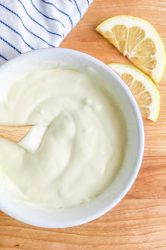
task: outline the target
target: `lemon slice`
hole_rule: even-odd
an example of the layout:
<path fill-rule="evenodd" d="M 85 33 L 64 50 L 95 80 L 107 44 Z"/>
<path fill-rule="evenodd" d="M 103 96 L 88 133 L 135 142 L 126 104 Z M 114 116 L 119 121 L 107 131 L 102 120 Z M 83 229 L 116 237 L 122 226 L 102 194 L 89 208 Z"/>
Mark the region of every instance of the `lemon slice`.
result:
<path fill-rule="evenodd" d="M 115 63 L 109 64 L 109 66 L 122 78 L 129 88 L 134 96 L 140 109 L 141 113 L 144 118 L 147 118 L 153 121 L 156 121 L 158 117 L 160 108 L 160 95 L 158 90 L 156 86 L 148 76 L 147 76 L 135 67 L 130 65 L 121 64 Z"/>
<path fill-rule="evenodd" d="M 130 61 L 147 74 L 153 79 L 155 83 L 158 83 L 161 79 L 164 73 L 166 62 L 166 57 L 165 50 L 164 46 L 160 37 L 152 25 L 148 22 L 140 18 L 129 16 L 121 15 L 123 16 L 116 16 L 106 20 L 99 25 L 96 30 L 101 34 L 121 52 L 125 56 L 127 56 Z"/>

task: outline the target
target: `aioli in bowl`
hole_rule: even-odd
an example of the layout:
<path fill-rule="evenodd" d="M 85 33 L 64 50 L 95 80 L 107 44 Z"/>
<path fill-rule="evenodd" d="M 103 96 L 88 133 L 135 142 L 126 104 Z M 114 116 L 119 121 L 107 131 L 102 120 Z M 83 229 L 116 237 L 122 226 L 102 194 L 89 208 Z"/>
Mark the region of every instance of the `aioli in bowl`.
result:
<path fill-rule="evenodd" d="M 50 66 L 45 69 L 39 68 L 24 75 L 17 81 L 13 81 L 8 88 L 3 88 L 3 82 L 0 87 L 2 94 L 0 108 L 0 123 L 15 124 L 41 124 L 45 123 L 49 124 L 44 134 L 38 149 L 34 152 L 27 150 L 18 144 L 2 139 L 0 141 L 0 175 L 5 177 L 7 180 L 2 187 L 9 192 L 18 200 L 23 200 L 29 203 L 40 207 L 57 208 L 73 207 L 85 203 L 99 195 L 111 182 L 122 163 L 124 157 L 127 134 L 122 114 L 114 101 L 104 88 L 100 78 L 99 80 L 93 71 L 85 72 L 59 67 Z M 26 136 L 26 141 L 31 148 L 31 142 L 38 141 L 38 133 L 34 134 L 30 137 Z"/>

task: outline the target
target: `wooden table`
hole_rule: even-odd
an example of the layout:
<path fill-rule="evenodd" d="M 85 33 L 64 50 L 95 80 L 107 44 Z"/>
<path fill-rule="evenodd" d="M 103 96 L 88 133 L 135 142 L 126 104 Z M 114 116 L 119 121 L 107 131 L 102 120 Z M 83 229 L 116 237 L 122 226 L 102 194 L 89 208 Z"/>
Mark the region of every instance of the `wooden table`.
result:
<path fill-rule="evenodd" d="M 88 224 L 73 228 L 49 230 L 25 225 L 10 218 L 1 212 L 0 215 L 0 249 L 7 250 L 25 249 L 30 250 L 89 250 L 93 249 L 100 250 L 141 250 L 145 249 L 150 250 L 155 249 L 162 250 L 166 250 L 166 74 L 159 86 L 161 97 L 161 111 L 159 119 L 156 123 L 145 121 L 145 152 L 141 170 L 133 187 L 123 200 L 111 211 L 100 218 Z M 126 61 L 117 51 L 95 32 L 95 28 L 98 23 L 107 18 L 115 15 L 126 14 L 138 16 L 149 20 L 157 29 L 163 39 L 166 43 L 166 0 L 94 0 L 94 2 L 84 17 L 78 25 L 63 42 L 62 47 L 66 47 L 78 50 L 83 51 L 101 60 L 106 63 L 113 62 L 122 62 Z"/>

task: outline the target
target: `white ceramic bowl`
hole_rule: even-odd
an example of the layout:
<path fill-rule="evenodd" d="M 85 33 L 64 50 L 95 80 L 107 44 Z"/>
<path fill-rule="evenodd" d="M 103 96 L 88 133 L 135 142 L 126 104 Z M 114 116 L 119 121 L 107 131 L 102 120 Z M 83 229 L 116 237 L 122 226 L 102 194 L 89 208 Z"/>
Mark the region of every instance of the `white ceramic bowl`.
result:
<path fill-rule="evenodd" d="M 0 209 L 7 214 L 18 220 L 32 225 L 50 228 L 61 228 L 79 225 L 95 219 L 102 215 L 114 207 L 124 196 L 128 191 L 133 183 L 139 171 L 143 155 L 144 141 L 144 134 L 142 120 L 138 107 L 131 93 L 124 83 L 108 66 L 96 59 L 86 54 L 77 51 L 66 49 L 57 49 L 51 48 L 47 49 L 38 50 L 24 54 L 13 59 L 0 67 L 0 81 L 8 77 L 14 80 L 24 72 L 32 68 L 35 68 L 37 64 L 53 63 L 65 65 L 68 67 L 75 68 L 82 71 L 86 71 L 89 67 L 95 70 L 99 76 L 106 84 L 107 90 L 112 92 L 111 93 L 117 101 L 118 99 L 119 107 L 123 113 L 127 128 L 128 140 L 126 143 L 126 151 L 125 158 L 114 180 L 104 192 L 96 198 L 88 203 L 72 208 L 61 209 L 56 211 L 48 211 L 26 205 L 25 203 L 19 203 L 12 199 L 10 199 L 0 190 Z"/>

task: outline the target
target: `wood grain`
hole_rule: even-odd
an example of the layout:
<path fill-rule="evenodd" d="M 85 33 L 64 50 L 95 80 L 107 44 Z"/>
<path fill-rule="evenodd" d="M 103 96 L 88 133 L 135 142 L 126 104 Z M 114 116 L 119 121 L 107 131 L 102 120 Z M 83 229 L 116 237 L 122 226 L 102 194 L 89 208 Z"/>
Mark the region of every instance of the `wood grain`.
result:
<path fill-rule="evenodd" d="M 65 229 L 48 229 L 36 228 L 25 225 L 10 218 L 6 215 L 0 212 L 0 249 L 7 250 L 25 249 L 28 250 L 126 250 L 151 250 L 155 249 L 162 250 L 166 250 L 166 97 L 166 74 L 159 86 L 161 97 L 161 110 L 159 120 L 155 123 L 144 121 L 145 131 L 145 152 L 141 170 L 135 183 L 130 191 L 122 201 L 110 212 L 98 219 L 88 224 L 77 227 Z M 105 19 L 115 15 L 126 14 L 133 15 L 147 19 L 155 26 L 166 45 L 166 1 L 164 0 L 103 0 L 94 0 L 92 6 L 78 25 L 63 42 L 61 46 L 78 50 L 85 52 L 101 60 L 106 63 L 113 62 L 127 62 L 124 58 L 95 31 L 95 26 Z"/>
<path fill-rule="evenodd" d="M 29 131 L 32 127 L 31 125 L 19 126 L 6 126 L 0 125 L 0 138 L 8 139 L 8 140 L 18 143 L 19 141 L 25 137 L 25 136 Z"/>

